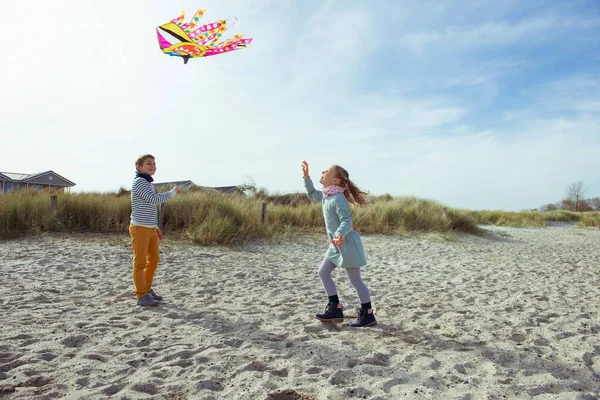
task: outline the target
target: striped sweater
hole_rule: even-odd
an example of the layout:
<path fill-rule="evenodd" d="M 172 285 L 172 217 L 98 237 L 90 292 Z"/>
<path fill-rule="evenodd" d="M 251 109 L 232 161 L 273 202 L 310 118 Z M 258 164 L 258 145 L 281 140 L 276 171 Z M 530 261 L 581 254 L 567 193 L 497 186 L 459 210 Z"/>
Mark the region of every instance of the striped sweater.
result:
<path fill-rule="evenodd" d="M 151 228 L 157 227 L 158 221 L 157 205 L 165 202 L 176 195 L 175 189 L 161 194 L 157 194 L 152 183 L 141 177 L 136 177 L 133 182 L 131 193 L 131 203 L 132 209 L 131 220 L 131 224 L 144 227 Z"/>

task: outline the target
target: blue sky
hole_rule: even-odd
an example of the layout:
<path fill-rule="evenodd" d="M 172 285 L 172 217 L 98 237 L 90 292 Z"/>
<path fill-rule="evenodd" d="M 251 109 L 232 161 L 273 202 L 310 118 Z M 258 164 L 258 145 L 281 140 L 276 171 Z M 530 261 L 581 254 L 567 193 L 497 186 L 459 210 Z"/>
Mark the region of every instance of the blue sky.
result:
<path fill-rule="evenodd" d="M 334 162 L 345 167 L 358 186 L 372 193 L 422 197 L 463 208 L 521 210 L 560 200 L 570 183 L 583 180 L 587 197 L 600 196 L 600 4 L 597 0 L 575 1 L 320 1 L 255 0 L 153 1 L 22 1 L 0 3 L 0 20 L 10 41 L 0 56 L 0 128 L 0 171 L 34 173 L 51 169 L 77 183 L 76 191 L 114 191 L 131 185 L 136 157 L 146 152 L 157 156 L 157 181 L 186 180 L 209 186 L 234 185 L 252 180 L 260 187 L 279 193 L 303 190 L 299 163 L 306 158 L 314 175 Z M 203 22 L 239 18 L 239 22 L 226 33 L 241 33 L 255 39 L 250 47 L 235 53 L 184 62 L 160 53 L 154 28 L 185 11 L 189 18 L 199 8 L 207 9 Z"/>

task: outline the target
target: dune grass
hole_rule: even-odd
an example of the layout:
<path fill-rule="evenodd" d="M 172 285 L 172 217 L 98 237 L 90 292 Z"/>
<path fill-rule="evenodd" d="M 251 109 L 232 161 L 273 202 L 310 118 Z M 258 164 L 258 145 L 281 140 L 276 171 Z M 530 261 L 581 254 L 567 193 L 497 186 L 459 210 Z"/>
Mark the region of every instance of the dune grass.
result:
<path fill-rule="evenodd" d="M 593 227 L 600 228 L 600 212 L 585 212 L 579 221 L 578 226 L 583 227 Z"/>
<path fill-rule="evenodd" d="M 320 202 L 305 201 L 304 194 L 268 195 L 263 191 L 251 196 L 195 191 L 172 199 L 165 204 L 162 219 L 164 233 L 173 234 L 199 244 L 227 244 L 242 243 L 253 238 L 270 238 L 283 235 L 295 235 L 301 232 L 324 233 L 324 224 Z M 406 234 L 413 232 L 434 232 L 444 234 L 460 233 L 480 234 L 479 224 L 513 227 L 544 227 L 548 221 L 574 221 L 583 227 L 600 227 L 600 212 L 577 213 L 568 211 L 530 212 L 478 211 L 447 208 L 438 202 L 412 197 L 395 197 L 385 195 L 369 197 L 369 204 L 366 208 L 356 207 L 352 209 L 354 228 L 361 233 Z M 0 238 L 9 238 L 25 234 L 48 232 L 75 232 L 124 233 L 128 232 L 131 210 L 129 193 L 125 191 L 114 193 L 54 193 L 58 199 L 56 211 L 50 211 L 50 192 L 23 191 L 0 196 Z M 262 203 L 268 203 L 265 223 L 261 221 Z"/>
<path fill-rule="evenodd" d="M 0 237 L 11 237 L 29 233 L 52 232 L 119 232 L 126 231 L 129 223 L 131 209 L 128 197 L 119 197 L 115 195 L 100 195 L 93 193 L 71 194 L 57 194 L 58 204 L 56 211 L 52 212 L 50 208 L 51 203 L 50 198 L 51 192 L 22 191 L 21 192 L 0 196 Z"/>
<path fill-rule="evenodd" d="M 162 218 L 164 232 L 177 234 L 199 244 L 228 244 L 241 242 L 255 238 L 270 238 L 277 235 L 293 235 L 299 232 L 324 232 L 324 223 L 320 203 L 301 200 L 302 194 L 287 195 L 283 200 L 276 195 L 267 200 L 262 196 L 247 196 L 239 194 L 224 195 L 212 192 L 190 192 L 172 199 L 165 204 Z M 8 238 L 30 233 L 51 232 L 77 232 L 124 233 L 128 231 L 131 209 L 129 196 L 125 193 L 59 193 L 56 211 L 50 211 L 50 192 L 23 191 L 0 196 L 0 237 Z M 453 210 L 445 210 L 441 204 L 432 201 L 414 198 L 394 198 L 390 196 L 372 197 L 372 202 L 367 208 L 354 207 L 352 213 L 355 228 L 360 232 L 389 234 L 419 231 L 478 233 L 478 229 L 470 217 Z M 265 223 L 261 222 L 262 204 L 269 200 Z"/>

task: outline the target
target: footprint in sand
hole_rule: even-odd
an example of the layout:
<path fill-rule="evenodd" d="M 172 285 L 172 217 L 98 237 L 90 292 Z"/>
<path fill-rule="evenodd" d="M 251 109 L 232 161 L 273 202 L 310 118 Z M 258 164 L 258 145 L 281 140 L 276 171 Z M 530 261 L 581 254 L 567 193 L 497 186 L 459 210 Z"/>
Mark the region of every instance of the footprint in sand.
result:
<path fill-rule="evenodd" d="M 383 385 L 383 389 L 385 393 L 389 393 L 390 392 L 392 387 L 405 384 L 409 382 L 409 378 L 395 378 L 385 382 Z"/>
<path fill-rule="evenodd" d="M 348 370 L 341 370 L 333 373 L 330 377 L 330 383 L 334 385 L 343 385 L 352 383 L 355 377 L 355 375 L 352 371 Z"/>
<path fill-rule="evenodd" d="M 78 378 L 75 382 L 78 387 L 81 388 L 87 387 L 89 384 L 89 379 L 88 377 L 84 377 L 82 378 Z"/>
<path fill-rule="evenodd" d="M 159 391 L 156 385 L 149 383 L 141 383 L 134 385 L 132 389 L 138 392 L 145 393 L 153 395 L 158 394 Z"/>
<path fill-rule="evenodd" d="M 205 389 L 207 389 L 213 391 L 220 391 L 224 390 L 220 382 L 212 380 L 205 380 L 200 382 L 195 385 L 195 389 L 199 391 Z"/>
<path fill-rule="evenodd" d="M 178 366 L 182 368 L 190 367 L 194 365 L 194 360 L 190 359 L 182 359 L 168 364 L 166 365 L 170 367 L 174 366 Z"/>
<path fill-rule="evenodd" d="M 377 353 L 369 357 L 367 357 L 361 360 L 359 360 L 359 364 L 365 364 L 379 366 L 389 366 L 390 362 L 390 355 L 382 353 Z"/>
<path fill-rule="evenodd" d="M 291 389 L 286 389 L 284 390 L 279 390 L 275 392 L 268 393 L 266 400 L 316 400 L 316 396 L 301 394 Z"/>
<path fill-rule="evenodd" d="M 86 358 L 91 360 L 95 360 L 99 361 L 104 362 L 108 361 L 107 358 L 99 354 L 93 353 L 92 354 L 88 354 L 84 356 Z"/>
<path fill-rule="evenodd" d="M 275 376 L 282 377 L 287 377 L 289 373 L 288 369 L 286 368 L 281 368 L 283 369 L 274 370 L 270 371 L 271 374 Z"/>
<path fill-rule="evenodd" d="M 80 347 L 88 341 L 88 337 L 84 335 L 76 335 L 65 338 L 61 341 L 62 342 L 60 343 L 66 347 L 73 348 Z"/>

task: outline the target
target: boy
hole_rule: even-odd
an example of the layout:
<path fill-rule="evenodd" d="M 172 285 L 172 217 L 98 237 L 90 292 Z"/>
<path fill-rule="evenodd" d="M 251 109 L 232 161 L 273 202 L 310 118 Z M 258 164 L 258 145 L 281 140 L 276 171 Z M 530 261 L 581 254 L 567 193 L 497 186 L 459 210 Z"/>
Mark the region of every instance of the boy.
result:
<path fill-rule="evenodd" d="M 156 168 L 155 158 L 148 153 L 139 157 L 135 163 L 137 172 L 132 185 L 131 196 L 132 215 L 129 230 L 132 239 L 133 259 L 133 275 L 134 289 L 137 299 L 137 304 L 143 306 L 157 306 L 162 298 L 152 290 L 152 281 L 159 262 L 159 245 L 158 241 L 162 239 L 162 233 L 158 228 L 157 205 L 168 200 L 177 194 L 181 194 L 181 190 L 177 186 L 168 192 L 157 194 L 152 183 Z"/>

